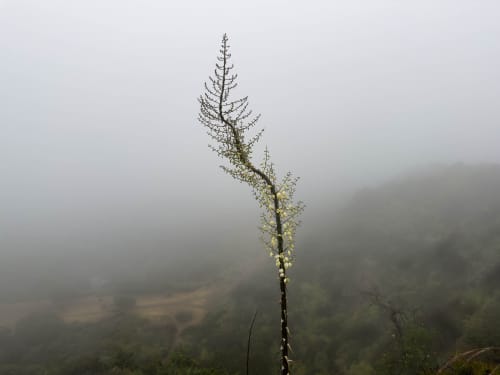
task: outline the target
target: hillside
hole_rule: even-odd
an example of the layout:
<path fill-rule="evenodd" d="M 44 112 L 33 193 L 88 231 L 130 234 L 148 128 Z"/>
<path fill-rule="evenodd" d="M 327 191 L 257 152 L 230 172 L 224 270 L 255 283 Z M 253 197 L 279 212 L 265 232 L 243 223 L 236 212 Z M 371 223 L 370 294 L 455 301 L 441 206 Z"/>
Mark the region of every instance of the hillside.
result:
<path fill-rule="evenodd" d="M 452 165 L 426 168 L 403 175 L 381 186 L 360 191 L 339 211 L 321 219 L 316 229 L 303 235 L 298 245 L 298 259 L 291 273 L 289 310 L 295 375 L 316 374 L 383 375 L 416 375 L 435 373 L 436 368 L 454 353 L 473 348 L 499 345 L 500 288 L 500 165 Z M 202 322 L 197 325 L 184 324 L 180 330 L 171 320 L 149 319 L 139 313 L 146 301 L 147 283 L 138 291 L 132 283 L 130 288 L 137 297 L 135 306 L 119 310 L 95 322 L 65 322 L 56 314 L 36 314 L 23 318 L 13 330 L 0 330 L 0 374 L 137 374 L 212 374 L 243 373 L 249 322 L 256 309 L 258 314 L 253 334 L 251 365 L 253 374 L 275 374 L 278 355 L 278 293 L 273 262 L 259 259 L 238 268 L 228 263 L 209 268 L 200 280 L 217 280 L 218 298 L 207 297 Z M 498 358 L 488 357 L 481 363 L 482 371 L 495 364 Z M 183 271 L 179 269 L 167 277 L 171 285 Z M 138 280 L 145 279 L 143 267 L 133 277 Z M 174 348 L 188 354 L 172 354 Z M 151 294 L 160 292 L 154 287 Z"/>
<path fill-rule="evenodd" d="M 358 192 L 337 215 L 324 219 L 321 230 L 308 234 L 299 247 L 297 265 L 291 274 L 290 316 L 295 354 L 295 374 L 391 374 L 400 371 L 397 366 L 404 366 L 408 374 L 434 368 L 457 350 L 500 344 L 500 328 L 494 317 L 500 315 L 500 221 L 500 165 L 465 166 L 454 165 L 427 168 L 400 177 L 379 187 Z M 259 313 L 255 335 L 254 363 L 261 373 L 270 373 L 275 358 L 277 317 L 275 284 L 271 266 L 245 281 L 218 311 L 210 315 L 203 326 L 192 331 L 193 352 L 208 360 L 227 364 L 231 368 L 237 369 L 242 360 L 245 333 L 252 313 L 257 308 Z M 399 313 L 407 352 L 406 365 L 399 363 L 397 336 L 390 309 Z"/>

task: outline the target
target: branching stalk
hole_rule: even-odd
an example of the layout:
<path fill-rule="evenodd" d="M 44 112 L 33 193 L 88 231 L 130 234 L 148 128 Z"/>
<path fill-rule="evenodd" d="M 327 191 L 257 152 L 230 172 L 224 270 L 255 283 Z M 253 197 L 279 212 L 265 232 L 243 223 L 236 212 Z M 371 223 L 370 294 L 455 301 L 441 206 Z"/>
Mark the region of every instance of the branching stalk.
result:
<path fill-rule="evenodd" d="M 228 39 L 224 34 L 214 75 L 210 80 L 210 84 L 205 83 L 205 93 L 199 97 L 200 107 L 199 121 L 208 129 L 209 136 L 216 141 L 217 146 L 210 146 L 219 156 L 227 160 L 232 167 L 222 166 L 223 170 L 239 181 L 245 182 L 251 186 L 255 197 L 264 211 L 261 217 L 261 229 L 265 246 L 275 261 L 279 275 L 281 318 L 281 341 L 280 345 L 281 361 L 281 375 L 289 375 L 289 337 L 287 303 L 287 269 L 291 267 L 294 259 L 294 238 L 296 229 L 299 224 L 297 218 L 304 208 L 301 202 L 293 203 L 293 197 L 297 180 L 287 173 L 281 182 L 277 180 L 273 165 L 269 160 L 269 153 L 266 148 L 263 162 L 257 167 L 251 159 L 253 145 L 260 139 L 263 131 L 259 131 L 247 141 L 244 135 L 253 128 L 261 116 L 252 116 L 252 111 L 248 109 L 248 96 L 233 101 L 229 99 L 231 91 L 237 87 L 236 74 L 232 74 L 233 65 L 229 63 L 230 57 Z"/>

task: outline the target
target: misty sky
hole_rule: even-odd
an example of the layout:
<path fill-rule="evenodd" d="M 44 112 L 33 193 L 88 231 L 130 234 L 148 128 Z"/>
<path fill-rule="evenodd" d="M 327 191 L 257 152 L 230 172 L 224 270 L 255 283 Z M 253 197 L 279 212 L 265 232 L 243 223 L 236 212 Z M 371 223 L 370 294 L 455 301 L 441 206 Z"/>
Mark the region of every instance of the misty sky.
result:
<path fill-rule="evenodd" d="M 206 233 L 222 236 L 235 225 L 258 225 L 258 215 L 248 187 L 238 184 L 217 167 L 221 162 L 208 148 L 209 138 L 197 120 L 199 95 L 215 63 L 222 34 L 228 32 L 240 85 L 237 93 L 249 95 L 252 108 L 263 115 L 260 124 L 266 131 L 261 145 L 268 145 L 279 172 L 290 170 L 302 178 L 297 195 L 307 203 L 306 219 L 325 209 L 321 197 L 379 182 L 409 168 L 429 163 L 500 162 L 500 1 L 422 1 L 277 1 L 43 0 L 0 0 L 0 253 L 49 250 L 74 251 L 112 247 L 168 247 L 170 239 L 181 235 L 185 244 Z"/>

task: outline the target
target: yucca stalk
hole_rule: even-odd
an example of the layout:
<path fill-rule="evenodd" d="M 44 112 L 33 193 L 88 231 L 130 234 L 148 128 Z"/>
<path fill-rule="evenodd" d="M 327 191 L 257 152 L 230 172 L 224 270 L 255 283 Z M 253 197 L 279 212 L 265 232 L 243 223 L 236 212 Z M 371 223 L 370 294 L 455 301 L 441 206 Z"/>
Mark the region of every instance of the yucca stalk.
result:
<path fill-rule="evenodd" d="M 253 147 L 261 138 L 263 130 L 259 130 L 250 135 L 261 115 L 254 116 L 249 108 L 248 97 L 232 99 L 231 94 L 236 87 L 237 75 L 233 73 L 234 66 L 229 62 L 230 58 L 228 37 L 224 34 L 214 73 L 205 84 L 205 91 L 199 98 L 200 107 L 199 120 L 207 129 L 208 134 L 216 143 L 211 149 L 228 162 L 229 166 L 220 167 L 234 178 L 251 186 L 254 195 L 263 211 L 261 218 L 262 239 L 269 254 L 274 259 L 277 268 L 280 291 L 281 337 L 280 349 L 281 357 L 281 375 L 290 375 L 288 312 L 287 303 L 287 285 L 289 281 L 287 270 L 293 265 L 295 244 L 294 240 L 297 227 L 300 223 L 297 219 L 305 206 L 300 202 L 292 202 L 298 178 L 293 178 L 289 171 L 279 182 L 267 148 L 260 164 L 256 166 L 252 160 Z"/>

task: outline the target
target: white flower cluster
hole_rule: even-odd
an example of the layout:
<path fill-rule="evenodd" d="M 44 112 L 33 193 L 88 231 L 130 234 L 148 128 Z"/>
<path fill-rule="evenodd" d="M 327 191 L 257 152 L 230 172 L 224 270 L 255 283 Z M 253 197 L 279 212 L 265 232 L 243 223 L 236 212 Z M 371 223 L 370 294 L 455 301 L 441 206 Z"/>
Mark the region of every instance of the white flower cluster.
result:
<path fill-rule="evenodd" d="M 261 137 L 263 130 L 258 131 L 252 137 L 245 137 L 254 126 L 261 115 L 252 116 L 252 111 L 248 109 L 248 97 L 230 101 L 230 94 L 236 86 L 237 75 L 232 73 L 233 65 L 229 63 L 230 56 L 227 36 L 224 35 L 216 69 L 208 84 L 205 83 L 206 92 L 199 98 L 200 106 L 199 121 L 207 128 L 207 132 L 216 143 L 216 147 L 210 146 L 218 155 L 229 162 L 229 167 L 223 166 L 224 170 L 235 178 L 250 185 L 254 194 L 262 209 L 261 222 L 262 238 L 270 255 L 274 260 L 278 271 L 281 296 L 281 332 L 282 342 L 280 348 L 281 353 L 282 375 L 290 375 L 288 368 L 289 363 L 288 352 L 290 348 L 288 340 L 289 335 L 286 291 L 288 282 L 287 271 L 294 263 L 295 236 L 296 230 L 299 224 L 298 217 L 304 207 L 301 202 L 294 203 L 293 198 L 297 181 L 289 172 L 280 182 L 276 177 L 273 164 L 269 160 L 269 154 L 266 148 L 263 161 L 258 167 L 252 163 L 252 150 L 254 145 Z"/>
<path fill-rule="evenodd" d="M 263 235 L 262 239 L 268 252 L 270 257 L 274 259 L 280 278 L 287 284 L 290 280 L 286 275 L 286 270 L 292 267 L 295 259 L 295 238 L 296 230 L 299 224 L 298 217 L 304 207 L 301 202 L 294 203 L 293 200 L 297 179 L 292 179 L 289 172 L 280 184 L 276 184 L 273 186 L 260 186 L 260 190 L 257 192 L 256 197 L 264 211 L 261 217 L 261 224 L 260 228 Z M 274 172 L 272 167 L 267 167 L 266 163 L 262 167 L 274 176 Z M 266 162 L 269 156 L 266 149 Z"/>
<path fill-rule="evenodd" d="M 223 170 L 239 181 L 247 183 L 252 187 L 255 197 L 264 211 L 261 217 L 261 228 L 266 248 L 274 259 L 279 273 L 280 280 L 287 283 L 286 270 L 293 266 L 295 242 L 294 241 L 296 229 L 299 224 L 297 219 L 304 207 L 301 202 L 293 203 L 293 197 L 297 180 L 288 173 L 281 182 L 277 181 L 273 165 L 269 160 L 269 151 L 265 150 L 264 159 L 258 168 L 251 162 L 251 155 L 253 146 L 262 136 L 263 130 L 257 131 L 255 135 L 247 140 L 244 135 L 254 127 L 261 115 L 252 116 L 252 111 L 248 109 L 248 97 L 230 101 L 229 94 L 235 88 L 237 75 L 232 73 L 233 65 L 229 63 L 230 55 L 226 36 L 224 36 L 221 51 L 222 56 L 218 58 L 213 77 L 210 77 L 210 83 L 205 85 L 206 92 L 199 98 L 200 106 L 199 120 L 208 130 L 210 137 L 216 141 L 216 147 L 210 146 L 219 156 L 227 160 L 231 167 L 221 166 Z"/>

